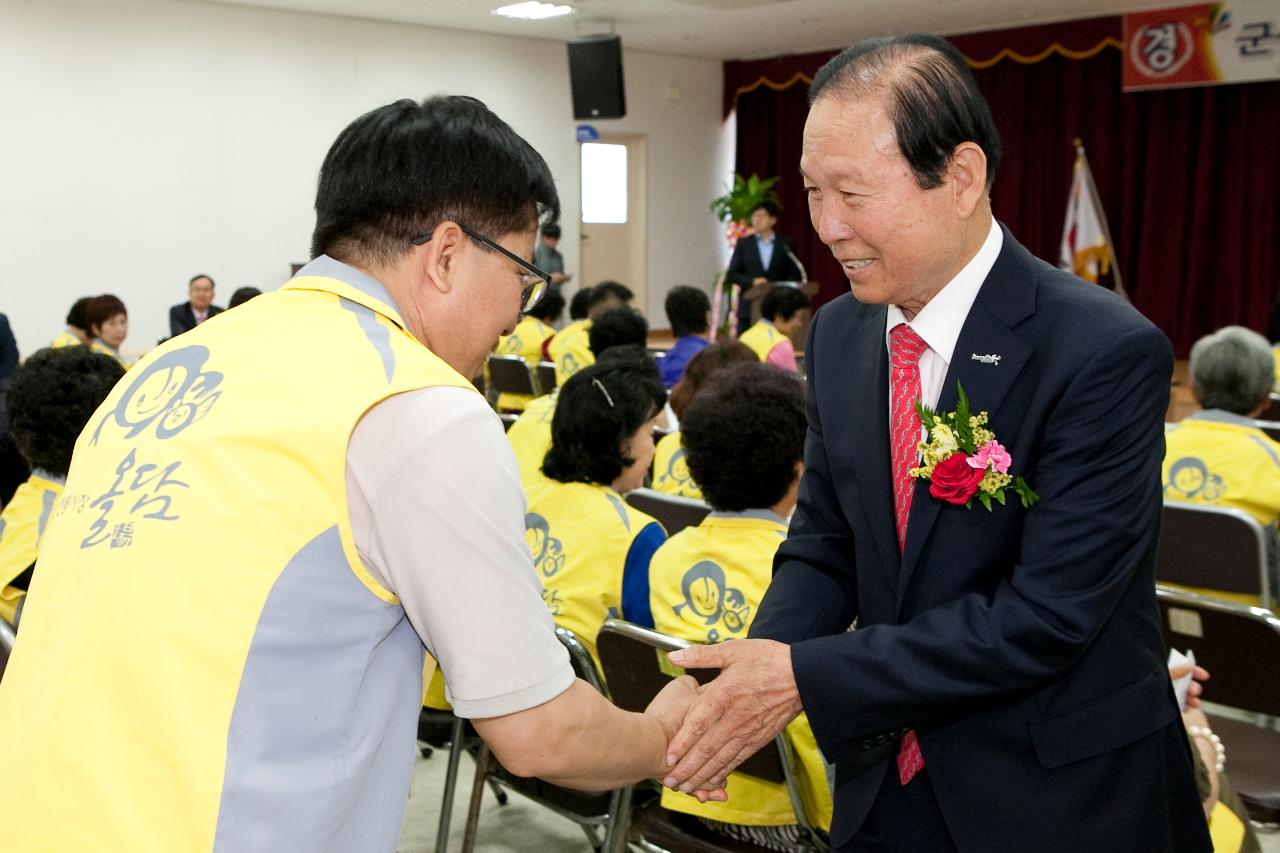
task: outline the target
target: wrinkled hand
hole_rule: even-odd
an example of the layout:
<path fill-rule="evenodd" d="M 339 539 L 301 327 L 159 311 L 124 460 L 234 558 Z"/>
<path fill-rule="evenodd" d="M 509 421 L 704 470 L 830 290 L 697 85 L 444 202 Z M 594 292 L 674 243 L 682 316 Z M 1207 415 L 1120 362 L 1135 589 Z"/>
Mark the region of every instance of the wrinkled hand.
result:
<path fill-rule="evenodd" d="M 670 752 L 670 741 L 676 735 L 688 712 L 704 688 L 700 688 L 693 676 L 683 675 L 671 681 L 655 697 L 645 711 L 645 715 L 654 718 L 663 729 L 668 746 L 666 751 Z M 700 800 L 704 802 L 709 799 L 723 801 L 728 799 L 722 785 L 718 788 L 703 791 Z M 654 773 L 655 777 L 669 771 L 673 762 L 669 758 L 662 764 L 662 773 Z"/>
<path fill-rule="evenodd" d="M 1170 667 L 1169 672 L 1170 677 L 1173 682 L 1191 672 L 1193 681 L 1188 686 L 1186 705 L 1188 709 L 1198 708 L 1200 704 L 1200 697 L 1203 692 L 1203 681 L 1207 681 L 1210 677 L 1210 673 L 1201 666 L 1189 664 L 1185 664 L 1175 667 Z"/>
<path fill-rule="evenodd" d="M 666 786 L 695 796 L 704 801 L 715 791 L 723 789 L 729 773 L 777 735 L 802 709 L 787 645 L 769 640 L 743 639 L 710 646 L 693 646 L 668 655 L 672 663 L 687 669 L 721 669 L 721 674 L 711 683 L 699 688 L 699 696 L 669 747 L 668 763 L 675 765 L 662 783 Z"/>

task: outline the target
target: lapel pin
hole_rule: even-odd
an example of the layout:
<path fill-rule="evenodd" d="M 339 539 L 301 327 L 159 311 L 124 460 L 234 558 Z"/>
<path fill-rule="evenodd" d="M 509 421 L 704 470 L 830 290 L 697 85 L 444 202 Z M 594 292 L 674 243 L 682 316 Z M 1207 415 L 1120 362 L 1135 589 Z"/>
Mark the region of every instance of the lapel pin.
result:
<path fill-rule="evenodd" d="M 978 362 L 995 366 L 998 366 L 1002 356 L 998 354 L 989 354 L 979 355 L 975 353 L 971 355 L 971 359 Z"/>

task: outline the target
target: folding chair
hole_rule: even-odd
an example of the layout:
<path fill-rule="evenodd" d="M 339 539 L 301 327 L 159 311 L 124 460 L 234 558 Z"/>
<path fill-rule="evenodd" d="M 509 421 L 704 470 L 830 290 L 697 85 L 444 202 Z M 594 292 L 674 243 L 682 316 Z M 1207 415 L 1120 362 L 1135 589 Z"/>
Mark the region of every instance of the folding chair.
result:
<path fill-rule="evenodd" d="M 0 678 L 1 680 L 16 639 L 15 628 L 2 618 L 0 618 Z"/>
<path fill-rule="evenodd" d="M 1253 422 L 1253 426 L 1261 430 L 1270 438 L 1276 441 L 1280 441 L 1280 423 L 1272 418 L 1264 418 Z"/>
<path fill-rule="evenodd" d="M 488 388 L 494 392 L 537 397 L 539 393 L 533 374 L 528 365 L 521 356 L 490 354 L 486 362 L 488 370 Z"/>
<path fill-rule="evenodd" d="M 624 710 L 642 712 L 654 697 L 680 670 L 666 660 L 669 652 L 688 647 L 690 643 L 625 621 L 609 619 L 605 622 L 597 638 L 597 648 L 614 703 Z M 650 853 L 703 853 L 707 851 L 733 851 L 737 853 L 763 853 L 763 848 L 728 838 L 711 830 L 694 817 L 670 811 L 655 802 L 619 819 L 620 826 L 634 823 L 633 844 Z M 737 771 L 772 782 L 785 784 L 801 833 L 800 851 L 827 851 L 829 847 L 816 830 L 807 812 L 792 770 L 795 760 L 789 742 L 782 733 L 741 764 Z M 711 670 L 688 670 L 701 684 L 710 681 L 717 673 Z"/>
<path fill-rule="evenodd" d="M 1259 416 L 1260 420 L 1272 422 L 1280 422 L 1280 394 L 1273 392 L 1269 396 L 1268 405 Z"/>
<path fill-rule="evenodd" d="M 559 786 L 540 779 L 529 779 L 512 775 L 494 758 L 487 745 L 481 741 L 476 758 L 476 771 L 462 848 L 463 853 L 471 853 L 474 847 L 484 786 L 494 776 L 505 785 L 523 794 L 539 804 L 577 823 L 583 830 L 593 850 L 603 853 L 621 853 L 625 848 L 625 833 L 618 831 L 618 817 L 630 810 L 632 789 L 627 787 L 607 792 L 584 792 Z M 603 680 L 590 654 L 571 631 L 557 626 L 555 634 L 568 651 L 576 675 L 607 696 Z"/>
<path fill-rule="evenodd" d="M 1276 662 L 1280 660 L 1280 620 L 1271 612 L 1157 585 L 1157 593 L 1166 645 L 1181 650 L 1192 649 L 1198 664 L 1212 673 L 1205 692 L 1214 705 L 1280 719 L 1280 680 L 1276 680 Z M 1226 749 L 1227 769 L 1234 787 L 1254 821 L 1264 825 L 1280 825 L 1280 731 L 1215 713 L 1207 701 L 1204 708 Z"/>
<path fill-rule="evenodd" d="M 1253 517 L 1238 509 L 1165 501 L 1155 566 L 1156 581 L 1163 584 L 1172 584 L 1208 595 L 1225 592 L 1237 600 L 1255 597 L 1264 609 L 1272 609 L 1273 603 L 1268 567 L 1268 535 L 1274 541 L 1274 531 L 1269 533 Z"/>
<path fill-rule="evenodd" d="M 687 527 L 696 526 L 711 512 L 709 505 L 702 501 L 666 494 L 645 488 L 640 488 L 628 493 L 625 499 L 631 506 L 656 518 L 663 526 L 669 536 Z"/>
<path fill-rule="evenodd" d="M 541 361 L 536 367 L 535 371 L 537 383 L 542 394 L 550 394 L 557 386 L 557 382 L 555 368 L 555 363 L 548 361 Z"/>

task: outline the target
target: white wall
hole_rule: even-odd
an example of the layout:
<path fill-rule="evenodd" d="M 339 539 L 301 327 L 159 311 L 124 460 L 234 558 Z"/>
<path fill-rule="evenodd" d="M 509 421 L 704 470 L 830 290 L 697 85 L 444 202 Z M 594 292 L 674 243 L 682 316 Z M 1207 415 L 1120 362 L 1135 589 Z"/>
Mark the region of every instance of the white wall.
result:
<path fill-rule="evenodd" d="M 358 114 L 400 97 L 455 91 L 480 97 L 542 153 L 555 173 L 562 198 L 563 249 L 570 272 L 577 266 L 578 174 L 565 49 L 559 43 L 222 5 L 153 0 L 0 0 L 0 311 L 8 314 L 24 355 L 43 345 L 61 330 L 66 309 L 77 296 L 114 291 L 130 308 L 131 333 L 124 350 L 139 352 L 167 333 L 167 307 L 185 300 L 186 280 L 199 271 L 216 277 L 220 305 L 242 284 L 271 289 L 287 279 L 290 263 L 308 259 L 315 177 L 326 150 L 339 131 Z M 723 190 L 733 158 L 720 118 L 721 65 L 713 61 L 627 51 L 624 60 L 629 116 L 596 124 L 603 131 L 642 132 L 649 136 L 649 314 L 654 327 L 666 326 L 662 298 L 675 283 L 706 284 L 714 275 L 722 242 L 706 203 Z"/>

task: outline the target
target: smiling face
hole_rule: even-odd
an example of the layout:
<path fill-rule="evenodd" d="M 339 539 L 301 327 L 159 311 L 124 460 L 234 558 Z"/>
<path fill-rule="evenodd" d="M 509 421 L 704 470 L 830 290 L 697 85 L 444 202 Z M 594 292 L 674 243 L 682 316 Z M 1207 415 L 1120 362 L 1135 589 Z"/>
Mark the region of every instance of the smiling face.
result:
<path fill-rule="evenodd" d="M 872 94 L 858 99 L 830 93 L 819 98 L 810 111 L 804 132 L 801 166 L 813 227 L 841 264 L 855 298 L 864 303 L 898 304 L 912 316 L 954 277 L 977 249 L 972 245 L 974 201 L 970 174 L 958 175 L 954 163 L 946 170 L 940 187 L 923 191 L 898 147 L 894 125 L 886 109 L 886 94 Z M 989 223 L 983 220 L 983 237 Z"/>

